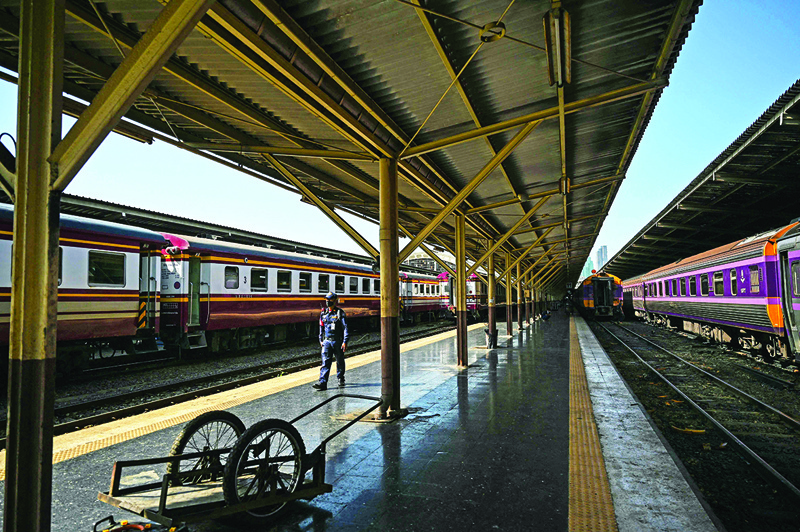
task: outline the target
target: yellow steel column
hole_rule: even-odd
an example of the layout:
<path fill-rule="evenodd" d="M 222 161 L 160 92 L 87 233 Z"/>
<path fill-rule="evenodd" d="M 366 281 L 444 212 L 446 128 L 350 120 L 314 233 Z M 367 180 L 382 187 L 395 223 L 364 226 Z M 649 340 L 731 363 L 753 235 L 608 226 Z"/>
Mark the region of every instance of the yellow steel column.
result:
<path fill-rule="evenodd" d="M 21 3 L 18 108 L 18 158 L 13 237 L 14 241 L 9 358 L 9 380 L 4 528 L 6 532 L 50 531 L 51 520 L 52 453 L 57 307 L 59 193 L 50 192 L 51 169 L 47 160 L 61 136 L 61 96 L 63 53 L 63 31 L 65 16 L 63 0 L 26 0 Z"/>
<path fill-rule="evenodd" d="M 488 273 L 487 277 L 488 281 L 488 327 L 491 338 L 491 343 L 488 347 L 492 348 L 496 347 L 497 332 L 496 319 L 496 291 L 495 268 L 495 255 L 493 252 L 488 258 Z M 493 244 L 493 239 L 489 239 L 486 247 L 491 248 Z"/>
<path fill-rule="evenodd" d="M 382 381 L 381 395 L 383 402 L 378 416 L 383 418 L 399 414 L 400 410 L 400 360 L 399 337 L 399 306 L 400 301 L 398 252 L 399 248 L 398 235 L 398 193 L 397 160 L 382 158 L 380 162 L 380 227 L 379 231 L 380 249 L 379 261 L 380 265 L 381 305 L 381 347 Z"/>
<path fill-rule="evenodd" d="M 467 367 L 467 309 L 466 256 L 465 223 L 465 216 L 462 214 L 455 214 L 455 236 L 456 252 L 455 256 L 456 264 L 456 306 L 457 328 L 457 361 L 459 367 Z"/>
<path fill-rule="evenodd" d="M 526 306 L 526 320 L 529 325 L 533 322 L 531 320 L 532 314 L 533 292 L 529 287 L 525 292 L 526 303 L 525 308 Z M 528 273 L 526 278 L 529 282 L 532 274 Z"/>
<path fill-rule="evenodd" d="M 524 294 L 522 290 L 522 283 L 521 266 L 519 261 L 516 266 L 516 270 L 517 280 L 516 284 L 517 296 L 517 321 L 519 330 L 523 330 L 523 314 Z"/>
<path fill-rule="evenodd" d="M 511 254 L 507 252 L 505 256 L 506 280 L 505 278 L 506 298 L 506 311 L 507 333 L 510 336 L 513 332 L 513 296 L 512 289 L 511 268 L 507 267 L 512 263 Z"/>

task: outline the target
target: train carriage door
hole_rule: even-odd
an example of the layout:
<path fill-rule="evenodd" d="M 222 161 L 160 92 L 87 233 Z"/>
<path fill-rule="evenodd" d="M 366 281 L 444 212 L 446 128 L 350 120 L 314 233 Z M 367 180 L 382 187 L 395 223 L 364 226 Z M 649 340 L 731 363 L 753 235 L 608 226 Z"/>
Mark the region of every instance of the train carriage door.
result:
<path fill-rule="evenodd" d="M 161 255 L 159 251 L 149 251 L 144 250 L 140 253 L 139 300 L 138 320 L 137 327 L 140 329 L 151 329 L 156 328 L 159 306 L 158 298 L 159 294 L 160 268 Z"/>
<path fill-rule="evenodd" d="M 188 276 L 188 326 L 196 326 L 200 325 L 201 271 L 201 261 L 200 257 L 189 257 L 188 264 L 189 271 Z"/>
<path fill-rule="evenodd" d="M 781 279 L 782 310 L 784 315 L 784 321 L 790 343 L 791 350 L 796 353 L 800 347 L 800 332 L 797 327 L 800 322 L 800 252 L 791 249 L 782 249 L 779 244 Z"/>

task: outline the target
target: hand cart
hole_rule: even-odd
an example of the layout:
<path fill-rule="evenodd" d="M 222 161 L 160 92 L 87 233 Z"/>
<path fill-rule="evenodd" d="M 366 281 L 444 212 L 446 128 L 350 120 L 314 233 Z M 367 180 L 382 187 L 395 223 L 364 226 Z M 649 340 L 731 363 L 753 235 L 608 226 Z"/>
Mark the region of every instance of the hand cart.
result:
<path fill-rule="evenodd" d="M 248 515 L 252 520 L 276 517 L 290 501 L 298 499 L 310 500 L 318 495 L 332 491 L 332 486 L 325 483 L 325 448 L 327 443 L 378 408 L 382 403 L 380 398 L 350 394 L 336 394 L 288 422 L 280 419 L 265 419 L 246 429 L 240 419 L 226 411 L 214 411 L 203 414 L 186 424 L 167 457 L 121 461 L 114 463 L 109 493 L 99 492 L 99 500 L 168 527 L 237 514 Z M 324 440 L 312 452 L 307 453 L 301 436 L 294 426 L 296 422 L 333 401 L 341 398 L 364 399 L 375 403 Z M 160 481 L 120 487 L 123 469 L 166 463 L 166 472 Z M 312 478 L 305 478 L 310 470 Z"/>

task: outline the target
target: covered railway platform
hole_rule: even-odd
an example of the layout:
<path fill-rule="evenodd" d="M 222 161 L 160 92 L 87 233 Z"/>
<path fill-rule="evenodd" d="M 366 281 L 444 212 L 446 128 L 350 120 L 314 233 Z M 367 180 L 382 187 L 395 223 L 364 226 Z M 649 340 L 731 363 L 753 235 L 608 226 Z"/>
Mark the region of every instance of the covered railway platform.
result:
<path fill-rule="evenodd" d="M 335 531 L 499 530 L 558 531 L 710 532 L 718 529 L 649 422 L 643 406 L 632 397 L 583 319 L 556 312 L 550 320 L 528 325 L 500 338 L 498 349 L 487 349 L 482 345 L 484 324 L 470 325 L 467 367 L 458 369 L 455 334 L 451 332 L 404 344 L 401 357 L 403 404 L 409 415 L 382 423 L 367 418 L 336 437 L 326 447 L 326 480 L 334 489 L 311 500 L 291 503 L 284 515 L 259 526 L 233 518 L 188 523 L 188 532 L 235 532 L 253 529 Z M 108 492 L 114 462 L 166 456 L 185 423 L 203 413 L 223 409 L 239 417 L 248 427 L 265 418 L 292 419 L 326 398 L 342 392 L 367 396 L 377 394 L 382 384 L 379 351 L 348 358 L 348 386 L 317 393 L 310 389 L 318 370 L 314 368 L 55 438 L 53 525 L 59 530 L 91 530 L 93 524 L 109 515 L 140 524 L 149 521 L 96 500 L 98 491 Z M 338 399 L 295 424 L 308 451 L 370 405 L 367 400 Z M 122 469 L 120 487 L 161 481 L 166 466 L 159 464 Z M 120 496 L 115 499 L 157 510 L 157 497 L 145 503 L 133 496 Z M 178 496 L 180 488 L 171 488 L 166 507 L 177 509 L 186 502 Z"/>
<path fill-rule="evenodd" d="M 413 371 L 401 364 L 398 334 L 398 264 L 418 247 L 437 259 L 436 250 L 448 250 L 456 257 L 457 285 L 458 332 L 454 355 L 437 370 L 457 373 L 450 390 L 459 404 L 458 383 L 471 373 L 465 283 L 472 272 L 488 284 L 489 330 L 495 330 L 495 283 L 504 283 L 507 302 L 515 301 L 520 324 L 524 305 L 559 297 L 573 284 L 606 216 L 689 31 L 701 0 L 571 2 L 494 0 L 440 2 L 331 0 L 280 3 L 270 0 L 199 0 L 143 1 L 0 0 L 0 65 L 17 76 L 3 72 L 3 79 L 19 84 L 17 154 L 0 149 L 0 187 L 15 204 L 13 276 L 10 304 L 9 438 L 7 443 L 4 524 L 6 532 L 51 530 L 55 332 L 57 311 L 58 215 L 63 192 L 105 137 L 113 131 L 142 142 L 164 142 L 296 193 L 302 201 L 313 203 L 360 245 L 380 271 L 382 342 L 380 370 L 381 419 L 403 417 L 402 376 Z M 372 245 L 340 216 L 345 211 L 380 224 L 379 246 Z M 567 327 L 555 319 L 553 345 L 566 345 Z M 77 116 L 75 126 L 61 139 L 61 113 Z M 515 344 L 507 353 L 521 354 L 538 344 L 534 333 L 527 349 Z M 512 393 L 517 408 L 529 413 L 530 404 Z M 504 331 L 511 336 L 515 328 L 509 311 Z M 466 398 L 487 386 L 464 389 Z M 521 386 L 535 390 L 536 382 L 525 379 Z M 568 380 L 563 374 L 553 378 L 563 387 Z M 401 250 L 399 236 L 411 239 Z"/>

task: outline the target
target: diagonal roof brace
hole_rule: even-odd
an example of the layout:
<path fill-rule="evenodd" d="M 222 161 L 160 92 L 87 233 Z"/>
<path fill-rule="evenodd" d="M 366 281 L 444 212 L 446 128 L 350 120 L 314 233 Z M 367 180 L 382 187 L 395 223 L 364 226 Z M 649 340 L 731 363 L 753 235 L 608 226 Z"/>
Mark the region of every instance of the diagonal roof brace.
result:
<path fill-rule="evenodd" d="M 263 154 L 263 156 L 279 173 L 293 184 L 302 192 L 304 197 L 308 198 L 312 202 L 330 219 L 346 233 L 367 253 L 376 260 L 379 256 L 379 252 L 331 208 L 325 202 L 320 199 L 271 154 Z"/>
<path fill-rule="evenodd" d="M 480 259 L 467 270 L 467 276 L 474 272 L 488 257 L 498 249 L 528 220 L 546 203 L 550 196 L 542 198 L 542 199 L 528 211 L 503 235 L 482 255 Z"/>
<path fill-rule="evenodd" d="M 539 245 L 544 238 L 553 230 L 553 228 L 549 228 L 535 241 L 524 250 L 517 259 L 514 260 L 500 275 L 500 277 L 504 277 L 509 271 L 523 260 L 528 254 L 534 248 Z"/>
<path fill-rule="evenodd" d="M 161 12 L 146 33 L 124 60 L 61 142 L 56 147 L 50 159 L 54 174 L 52 188 L 57 191 L 63 191 L 102 141 L 192 30 L 199 20 L 214 2 L 214 0 L 172 0 Z"/>
<path fill-rule="evenodd" d="M 532 122 L 525 125 L 483 168 L 456 196 L 451 199 L 448 203 L 409 244 L 405 246 L 398 256 L 398 261 L 401 262 L 407 258 L 415 248 L 459 206 L 488 176 L 502 161 L 506 159 L 521 142 L 538 126 L 539 122 Z"/>
<path fill-rule="evenodd" d="M 451 275 L 456 278 L 456 272 L 445 262 L 432 250 L 424 244 L 420 244 L 419 247 L 429 256 L 435 261 Z M 402 226 L 403 225 L 398 224 L 399 229 L 407 236 L 412 239 L 413 234 Z"/>

